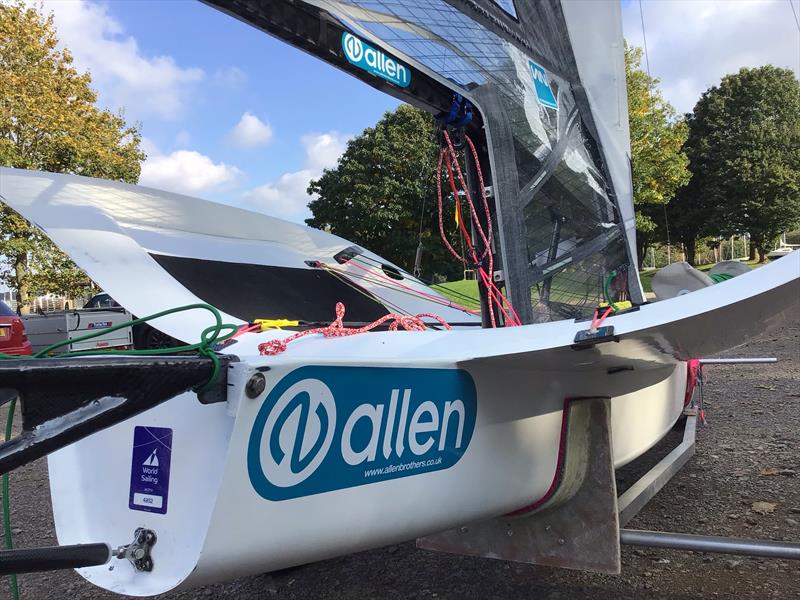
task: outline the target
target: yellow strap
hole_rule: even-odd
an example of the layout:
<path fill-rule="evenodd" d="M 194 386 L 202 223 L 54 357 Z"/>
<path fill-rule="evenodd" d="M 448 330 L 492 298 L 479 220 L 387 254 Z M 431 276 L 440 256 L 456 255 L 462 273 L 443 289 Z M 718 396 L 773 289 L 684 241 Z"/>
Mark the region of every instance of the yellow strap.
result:
<path fill-rule="evenodd" d="M 277 319 L 257 319 L 252 322 L 261 325 L 261 332 L 271 329 L 280 329 L 283 327 L 299 326 L 299 320 Z"/>
<path fill-rule="evenodd" d="M 618 301 L 614 303 L 615 311 L 620 311 L 629 309 L 633 307 L 632 301 Z M 601 308 L 606 308 L 610 305 L 606 302 L 602 302 L 597 305 Z"/>

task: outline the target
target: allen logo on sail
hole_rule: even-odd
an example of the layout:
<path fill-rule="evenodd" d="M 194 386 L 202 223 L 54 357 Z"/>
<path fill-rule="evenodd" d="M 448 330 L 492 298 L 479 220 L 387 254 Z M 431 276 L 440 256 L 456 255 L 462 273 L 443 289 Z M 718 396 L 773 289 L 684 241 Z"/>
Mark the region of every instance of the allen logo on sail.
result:
<path fill-rule="evenodd" d="M 342 48 L 345 56 L 350 63 L 372 74 L 382 78 L 400 87 L 409 87 L 411 80 L 411 72 L 410 68 L 348 32 L 345 32 L 342 37 Z"/>

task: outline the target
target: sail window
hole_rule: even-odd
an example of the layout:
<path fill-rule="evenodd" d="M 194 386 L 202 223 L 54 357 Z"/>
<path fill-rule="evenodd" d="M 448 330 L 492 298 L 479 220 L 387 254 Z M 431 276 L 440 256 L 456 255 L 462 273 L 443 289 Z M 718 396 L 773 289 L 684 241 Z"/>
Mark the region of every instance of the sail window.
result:
<path fill-rule="evenodd" d="M 493 0 L 494 2 L 512 17 L 517 18 L 517 14 L 515 5 L 513 0 Z"/>

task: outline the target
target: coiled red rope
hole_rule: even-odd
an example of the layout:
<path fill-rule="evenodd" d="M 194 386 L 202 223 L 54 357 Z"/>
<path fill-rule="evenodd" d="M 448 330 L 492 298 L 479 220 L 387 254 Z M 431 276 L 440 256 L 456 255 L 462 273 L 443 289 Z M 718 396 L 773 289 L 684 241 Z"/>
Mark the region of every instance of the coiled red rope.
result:
<path fill-rule="evenodd" d="M 440 235 L 445 246 L 454 257 L 465 265 L 474 265 L 489 296 L 488 310 L 491 326 L 497 327 L 494 306 L 498 307 L 508 325 L 522 325 L 512 305 L 495 284 L 491 275 L 494 271 L 494 258 L 491 251 L 492 235 L 492 219 L 477 151 L 470 137 L 465 134 L 465 139 L 475 162 L 482 203 L 485 215 L 486 225 L 485 229 L 480 220 L 460 166 L 459 160 L 448 132 L 444 129 L 443 136 L 445 144 L 441 147 L 436 172 L 438 208 L 438 222 Z M 471 260 L 457 252 L 453 247 L 446 235 L 443 222 L 442 165 L 446 167 L 451 191 L 454 197 L 457 217 L 463 216 L 460 207 L 459 192 L 454 174 L 454 170 L 463 191 L 473 226 L 484 246 L 483 253 L 478 256 L 465 225 L 463 218 L 458 218 L 459 228 L 471 255 Z M 485 258 L 487 263 L 488 273 L 481 264 Z"/>
<path fill-rule="evenodd" d="M 285 351 L 289 343 L 305 336 L 313 334 L 321 334 L 325 337 L 343 337 L 365 333 L 387 322 L 392 321 L 388 328 L 391 331 L 396 331 L 400 328 L 409 331 L 424 331 L 429 326 L 421 319 L 425 317 L 432 318 L 448 330 L 453 328 L 440 316 L 429 313 L 420 313 L 416 315 L 403 315 L 395 313 L 388 314 L 369 324 L 358 328 L 346 328 L 343 323 L 345 312 L 345 307 L 343 303 L 337 301 L 336 308 L 336 318 L 329 326 L 305 330 L 279 340 L 273 340 L 259 344 L 258 348 L 261 355 L 274 356 Z"/>

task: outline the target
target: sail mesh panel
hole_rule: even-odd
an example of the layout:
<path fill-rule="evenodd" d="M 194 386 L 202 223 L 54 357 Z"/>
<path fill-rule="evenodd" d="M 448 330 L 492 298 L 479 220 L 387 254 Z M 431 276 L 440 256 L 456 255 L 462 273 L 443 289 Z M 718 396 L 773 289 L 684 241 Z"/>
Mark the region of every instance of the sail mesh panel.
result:
<path fill-rule="evenodd" d="M 589 315 L 603 296 L 602 284 L 605 273 L 629 265 L 630 255 L 596 135 L 595 121 L 579 78 L 559 0 L 515 3 L 511 0 L 305 0 L 309 4 L 328 12 L 354 33 L 364 36 L 418 70 L 472 99 L 481 111 L 492 161 L 492 178 L 502 242 L 502 269 L 515 306 L 524 323 Z M 250 20 L 250 14 L 277 14 L 281 3 L 259 0 L 209 0 Z M 557 102 L 557 109 L 540 100 L 534 76 L 542 73 Z M 330 54 L 320 53 L 321 58 L 335 62 Z"/>

